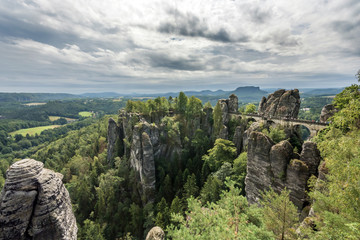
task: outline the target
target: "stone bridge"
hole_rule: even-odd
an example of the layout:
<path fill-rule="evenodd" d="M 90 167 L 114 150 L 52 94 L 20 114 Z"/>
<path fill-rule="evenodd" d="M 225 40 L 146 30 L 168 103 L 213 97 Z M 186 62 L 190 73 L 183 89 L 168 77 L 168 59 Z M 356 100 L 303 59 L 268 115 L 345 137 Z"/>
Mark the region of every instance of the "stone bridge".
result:
<path fill-rule="evenodd" d="M 282 118 L 275 118 L 277 117 L 272 118 L 264 117 L 260 115 L 256 114 L 244 114 L 240 115 L 248 119 L 253 119 L 257 122 L 262 123 L 275 124 L 280 125 L 286 127 L 304 126 L 309 129 L 310 133 L 310 138 L 314 137 L 319 131 L 327 127 L 329 125 L 326 123 L 321 123 L 313 121 L 296 119 Z"/>

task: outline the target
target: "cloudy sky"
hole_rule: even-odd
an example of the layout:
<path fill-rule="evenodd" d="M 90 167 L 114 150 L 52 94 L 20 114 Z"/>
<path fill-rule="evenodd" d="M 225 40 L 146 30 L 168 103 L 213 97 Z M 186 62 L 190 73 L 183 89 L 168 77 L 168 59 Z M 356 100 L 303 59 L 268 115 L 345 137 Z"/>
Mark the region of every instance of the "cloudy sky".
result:
<path fill-rule="evenodd" d="M 75 93 L 113 91 L 121 93 L 139 92 L 137 93 L 185 90 L 223 89 L 227 90 L 249 85 L 265 88 L 273 87 L 292 88 L 317 87 L 327 88 L 347 86 L 356 82 L 355 75 L 360 68 L 360 0 L 176 0 L 172 1 L 160 0 L 0 0 L 0 91 L 31 92 L 66 92 Z"/>

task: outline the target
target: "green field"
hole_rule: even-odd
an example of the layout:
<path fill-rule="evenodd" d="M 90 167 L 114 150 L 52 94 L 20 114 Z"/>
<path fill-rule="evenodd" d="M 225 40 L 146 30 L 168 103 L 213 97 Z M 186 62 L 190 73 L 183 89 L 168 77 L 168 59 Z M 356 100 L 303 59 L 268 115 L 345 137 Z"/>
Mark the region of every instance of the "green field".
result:
<path fill-rule="evenodd" d="M 93 115 L 93 113 L 91 112 L 85 111 L 81 111 L 83 112 L 79 112 L 79 115 L 83 117 L 92 117 Z"/>
<path fill-rule="evenodd" d="M 55 121 L 61 118 L 64 118 L 68 121 L 73 121 L 77 119 L 71 118 L 62 117 L 56 116 L 49 116 L 49 120 L 51 121 Z"/>
<path fill-rule="evenodd" d="M 43 131 L 48 129 L 52 129 L 62 126 L 60 125 L 50 125 L 48 126 L 35 127 L 33 128 L 21 129 L 10 133 L 11 136 L 15 136 L 16 134 L 20 134 L 24 136 L 28 135 L 26 134 L 32 135 L 39 134 Z"/>

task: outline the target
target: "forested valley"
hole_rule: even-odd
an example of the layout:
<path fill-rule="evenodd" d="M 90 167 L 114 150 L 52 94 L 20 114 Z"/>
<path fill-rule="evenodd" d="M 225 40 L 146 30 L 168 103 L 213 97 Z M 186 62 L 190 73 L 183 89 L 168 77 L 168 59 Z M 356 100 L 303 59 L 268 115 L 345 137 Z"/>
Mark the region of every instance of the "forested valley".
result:
<path fill-rule="evenodd" d="M 306 98 L 301 107 L 317 110 L 300 110 L 299 117 L 304 119 L 318 121 L 322 107 L 331 102 L 338 111 L 328 120 L 329 125 L 310 141 L 316 143 L 322 158 L 318 171 L 308 179 L 306 189 L 307 206 L 300 207 L 292 202 L 291 189 L 264 189 L 257 204 L 249 204 L 246 194 L 245 180 L 247 176 L 248 146 L 252 132 L 257 132 L 274 147 L 287 141 L 291 146 L 291 164 L 301 164 L 300 157 L 304 140 L 300 128 L 289 129 L 269 124 L 259 124 L 253 119 L 240 116 L 257 112 L 256 103 L 240 104 L 235 110 L 231 104 L 232 97 L 226 102 L 230 116 L 224 115 L 224 101 L 212 106 L 209 102 L 204 104 L 194 96 L 188 97 L 182 92 L 176 97 L 160 97 L 141 101 L 128 100 L 122 110 L 116 115 L 104 115 L 110 112 L 104 109 L 96 118 L 84 118 L 59 128 L 47 130 L 36 136 L 19 136 L 9 137 L 8 133 L 23 127 L 24 122 L 27 127 L 39 126 L 48 121 L 48 115 L 79 118 L 77 112 L 97 109 L 95 104 L 88 102 L 86 107 L 75 102 L 68 113 L 66 103 L 52 102 L 45 108 L 39 108 L 39 112 L 24 109 L 21 114 L 16 112 L 10 117 L 19 114 L 24 117 L 12 122 L 7 119 L 0 126 L 1 155 L 0 164 L 0 188 L 4 186 L 7 168 L 16 160 L 30 158 L 43 162 L 45 167 L 62 174 L 64 183 L 70 195 L 78 227 L 78 239 L 144 239 L 151 228 L 158 226 L 164 229 L 167 239 L 360 239 L 360 187 L 359 183 L 360 161 L 360 85 L 352 85 L 333 98 Z M 154 169 L 146 167 L 145 159 L 153 159 Z M 272 181 L 285 181 L 286 175 L 272 177 Z M 34 121 L 29 114 L 37 114 L 42 117 Z M 232 111 L 240 112 L 239 117 L 231 115 Z M 249 137 L 238 136 L 247 132 Z M 55 107 L 51 104 L 64 107 Z"/>

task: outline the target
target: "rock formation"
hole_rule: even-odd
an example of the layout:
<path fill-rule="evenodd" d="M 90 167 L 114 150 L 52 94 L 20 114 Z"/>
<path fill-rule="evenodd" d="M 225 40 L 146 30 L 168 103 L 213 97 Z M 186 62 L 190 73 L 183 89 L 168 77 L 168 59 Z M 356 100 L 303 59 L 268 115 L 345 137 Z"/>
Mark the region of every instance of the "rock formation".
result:
<path fill-rule="evenodd" d="M 233 138 L 233 142 L 237 150 L 237 155 L 238 155 L 242 152 L 243 148 L 243 144 L 244 132 L 245 126 L 240 125 L 242 126 L 236 126 Z"/>
<path fill-rule="evenodd" d="M 109 120 L 108 136 L 108 143 L 110 148 L 114 149 L 119 148 L 118 151 L 111 151 L 114 152 L 113 158 L 117 156 L 122 157 L 122 155 L 115 155 L 120 153 L 124 154 L 130 161 L 131 167 L 135 170 L 137 179 L 140 182 L 138 191 L 145 204 L 154 200 L 155 186 L 155 159 L 166 159 L 171 161 L 181 154 L 182 147 L 179 133 L 174 136 L 168 136 L 167 128 L 166 124 L 162 122 L 163 115 L 154 113 L 150 116 L 146 116 L 136 113 L 129 113 L 125 111 L 121 111 L 119 115 L 119 119 L 117 124 L 111 120 Z M 197 121 L 195 118 L 194 122 L 199 122 L 203 120 L 199 118 Z M 118 131 L 117 135 L 110 132 L 112 131 Z M 204 118 L 205 122 L 208 119 Z"/>
<path fill-rule="evenodd" d="M 165 238 L 165 234 L 163 230 L 159 227 L 155 226 L 157 227 L 153 227 L 148 233 L 146 237 L 146 240 L 164 240 Z"/>
<path fill-rule="evenodd" d="M 229 122 L 240 117 L 237 115 L 238 111 L 238 100 L 237 95 L 233 94 L 228 98 L 230 99 L 220 99 L 218 100 L 218 104 L 220 105 L 222 116 L 222 122 L 223 126 L 220 131 L 218 136 L 216 136 L 217 138 L 228 139 L 229 137 Z"/>
<path fill-rule="evenodd" d="M 269 95 L 266 99 L 264 96 L 259 104 L 258 110 L 259 114 L 268 117 L 282 117 L 297 118 L 299 112 L 300 106 L 300 97 L 298 89 L 290 90 L 287 91 L 283 89 L 280 89 Z"/>
<path fill-rule="evenodd" d="M 76 220 L 72 211 L 72 206 L 68 192 L 62 182 L 62 175 L 44 168 L 42 163 L 31 159 L 26 159 L 13 163 L 8 170 L 5 185 L 0 195 L 0 239 L 13 240 L 33 239 L 38 240 L 69 240 L 77 238 L 77 229 Z"/>
<path fill-rule="evenodd" d="M 318 176 L 317 169 L 321 159 L 320 154 L 315 143 L 309 142 L 304 142 L 299 160 L 299 154 L 293 153 L 293 148 L 289 142 L 285 140 L 275 145 L 268 136 L 262 133 L 256 131 L 252 131 L 248 140 L 248 151 L 247 174 L 245 181 L 245 190 L 249 203 L 255 203 L 259 201 L 262 192 L 268 190 L 271 186 L 277 193 L 286 187 L 290 191 L 290 199 L 300 210 L 309 203 L 306 194 L 308 178 L 312 175 Z"/>
<path fill-rule="evenodd" d="M 328 119 L 334 115 L 338 110 L 333 106 L 335 105 L 329 104 L 327 105 L 325 105 L 322 109 L 320 116 L 320 122 L 324 123 L 328 121 Z"/>

